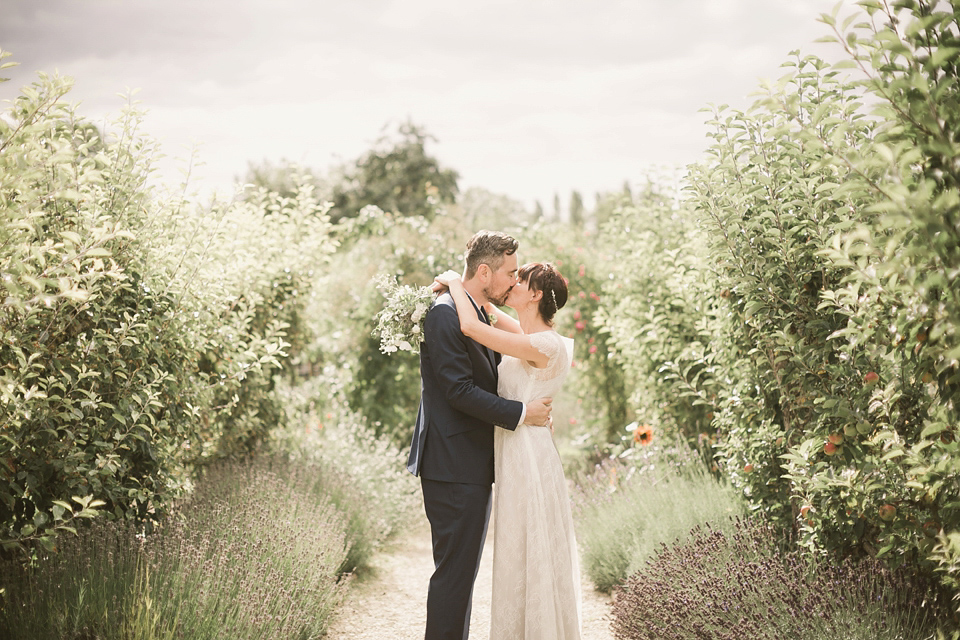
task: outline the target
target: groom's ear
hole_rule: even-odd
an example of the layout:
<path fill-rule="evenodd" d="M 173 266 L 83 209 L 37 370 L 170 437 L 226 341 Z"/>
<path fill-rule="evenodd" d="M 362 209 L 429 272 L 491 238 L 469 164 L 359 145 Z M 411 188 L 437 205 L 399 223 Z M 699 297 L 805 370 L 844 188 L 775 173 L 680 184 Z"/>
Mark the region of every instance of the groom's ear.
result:
<path fill-rule="evenodd" d="M 491 273 L 490 266 L 482 262 L 478 267 L 476 272 L 476 276 L 480 278 L 482 282 L 486 281 L 490 277 Z"/>

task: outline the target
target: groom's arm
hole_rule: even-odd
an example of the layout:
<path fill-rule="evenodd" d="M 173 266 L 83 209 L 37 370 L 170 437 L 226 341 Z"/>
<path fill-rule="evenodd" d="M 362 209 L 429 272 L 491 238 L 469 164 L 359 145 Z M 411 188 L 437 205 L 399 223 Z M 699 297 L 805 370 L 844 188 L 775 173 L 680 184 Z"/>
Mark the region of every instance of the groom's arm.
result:
<path fill-rule="evenodd" d="M 522 402 L 502 398 L 479 387 L 474 382 L 472 365 L 466 346 L 466 337 L 461 333 L 459 319 L 454 308 L 447 305 L 436 305 L 427 315 L 425 321 L 425 335 L 429 346 L 431 363 L 439 385 L 450 405 L 457 410 L 503 428 L 514 430 L 520 423 L 526 411 Z"/>

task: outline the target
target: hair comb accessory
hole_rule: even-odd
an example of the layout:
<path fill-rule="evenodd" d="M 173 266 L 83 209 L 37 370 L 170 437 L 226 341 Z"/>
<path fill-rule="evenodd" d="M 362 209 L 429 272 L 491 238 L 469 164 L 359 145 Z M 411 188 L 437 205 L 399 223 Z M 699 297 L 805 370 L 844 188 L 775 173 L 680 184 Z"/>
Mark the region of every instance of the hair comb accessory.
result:
<path fill-rule="evenodd" d="M 559 308 L 557 302 L 555 291 L 552 287 L 550 291 L 553 303 L 554 303 L 555 310 L 559 311 Z"/>

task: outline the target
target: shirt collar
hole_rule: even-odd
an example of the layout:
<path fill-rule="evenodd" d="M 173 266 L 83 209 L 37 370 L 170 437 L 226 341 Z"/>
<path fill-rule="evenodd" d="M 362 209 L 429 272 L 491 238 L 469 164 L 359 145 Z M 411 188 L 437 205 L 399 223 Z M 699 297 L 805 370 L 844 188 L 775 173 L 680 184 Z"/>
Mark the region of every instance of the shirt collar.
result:
<path fill-rule="evenodd" d="M 484 322 L 488 322 L 488 318 L 486 313 L 484 309 L 478 305 L 471 295 L 464 288 L 464 291 L 473 305 L 479 316 Z"/>

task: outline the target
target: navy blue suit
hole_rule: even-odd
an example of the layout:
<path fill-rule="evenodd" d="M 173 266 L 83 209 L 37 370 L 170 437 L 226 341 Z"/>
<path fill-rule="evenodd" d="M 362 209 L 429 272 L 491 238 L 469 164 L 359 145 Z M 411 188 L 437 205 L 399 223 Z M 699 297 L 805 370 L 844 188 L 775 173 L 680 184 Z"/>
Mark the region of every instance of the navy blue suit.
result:
<path fill-rule="evenodd" d="M 496 427 L 515 429 L 522 415 L 523 403 L 497 397 L 497 367 L 501 356 L 463 335 L 452 296 L 445 294 L 437 299 L 425 318 L 424 337 L 420 353 L 422 396 L 407 468 L 421 479 L 426 514 L 431 525 L 435 566 L 428 593 L 426 640 L 462 640 L 467 638 L 473 586 L 478 568 L 490 510 L 491 486 L 494 480 L 493 431 Z M 475 308 L 480 318 L 486 322 L 485 314 Z"/>

